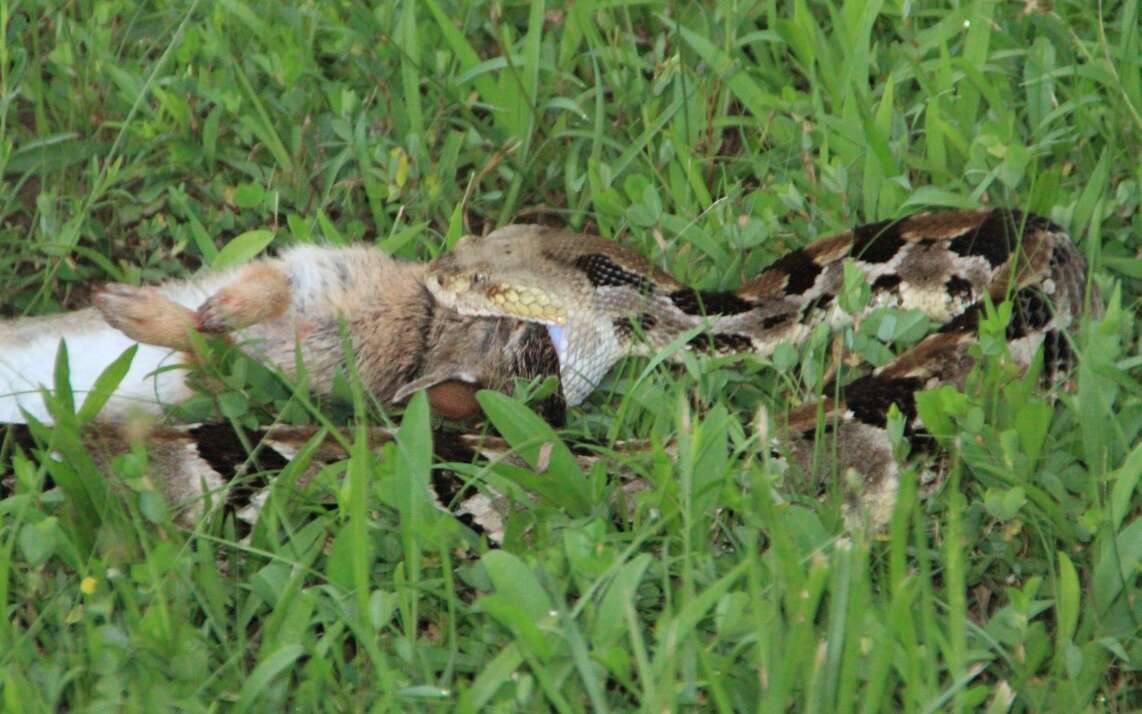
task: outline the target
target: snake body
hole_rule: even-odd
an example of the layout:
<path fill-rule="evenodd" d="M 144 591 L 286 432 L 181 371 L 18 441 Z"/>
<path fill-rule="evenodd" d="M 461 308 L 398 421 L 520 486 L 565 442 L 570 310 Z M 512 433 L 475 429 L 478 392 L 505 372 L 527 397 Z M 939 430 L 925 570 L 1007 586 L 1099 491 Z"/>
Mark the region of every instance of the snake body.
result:
<path fill-rule="evenodd" d="M 906 361 L 915 370 L 921 354 L 928 373 L 947 373 L 949 352 L 965 334 L 973 333 L 986 295 L 996 304 L 1012 297 L 1019 308 L 1009 337 L 1032 337 L 1037 344 L 1047 332 L 1065 332 L 1080 315 L 1086 282 L 1085 263 L 1064 230 L 1041 217 L 1008 210 L 934 212 L 866 225 L 818 241 L 786 255 L 735 292 L 716 292 L 693 290 L 652 265 L 640 254 L 604 238 L 538 226 L 512 225 L 478 239 L 464 239 L 433 264 L 426 281 L 436 300 L 462 314 L 513 318 L 547 325 L 559 355 L 563 390 L 569 405 L 581 403 L 620 358 L 657 351 L 689 330 L 705 327 L 692 343 L 696 348 L 707 344 L 720 352 L 749 352 L 766 358 L 782 342 L 801 342 L 821 320 L 838 327 L 852 320 L 837 304 L 846 259 L 860 269 L 873 292 L 869 307 L 917 309 L 944 328 L 910 352 Z M 900 374 L 898 363 L 888 371 Z"/>

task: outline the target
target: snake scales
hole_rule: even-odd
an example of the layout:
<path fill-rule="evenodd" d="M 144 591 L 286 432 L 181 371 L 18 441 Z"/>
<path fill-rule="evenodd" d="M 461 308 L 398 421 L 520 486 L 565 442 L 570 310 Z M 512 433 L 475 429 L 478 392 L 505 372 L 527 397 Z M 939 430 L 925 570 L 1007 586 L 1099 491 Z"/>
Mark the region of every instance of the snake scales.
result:
<path fill-rule="evenodd" d="M 1071 357 L 1068 334 L 1081 314 L 1087 281 L 1084 262 L 1063 230 L 1040 217 L 1004 210 L 938 212 L 862 226 L 787 254 L 736 291 L 697 291 L 651 265 L 642 255 L 603 238 L 528 225 L 507 226 L 483 238 L 467 238 L 430 265 L 375 263 L 380 257 L 334 249 L 296 250 L 274 262 L 256 264 L 235 284 L 264 299 L 262 276 L 292 306 L 250 327 L 261 340 L 260 356 L 290 365 L 297 334 L 312 336 L 301 346 L 307 361 L 323 359 L 320 378 L 328 380 L 339 358 L 338 314 L 348 322 L 359 370 L 382 401 L 399 402 L 416 389 L 446 387 L 444 399 L 456 413 L 466 413 L 476 387 L 507 389 L 513 377 L 559 376 L 560 389 L 537 406 L 548 421 L 561 422 L 565 405 L 582 403 L 616 362 L 627 356 L 651 354 L 681 339 L 692 349 L 769 356 L 781 342 L 801 342 L 822 322 L 838 328 L 879 307 L 918 309 L 941 327 L 887 364 L 845 384 L 840 398 L 830 397 L 790 410 L 780 438 L 784 452 L 806 472 L 814 471 L 813 444 L 821 413 L 838 448 L 832 468 L 856 468 L 864 478 L 862 505 L 875 511 L 891 504 L 898 475 L 886 429 L 889 407 L 895 404 L 906 417 L 906 434 L 916 439 L 924 434 L 914 406 L 916 392 L 942 383 L 961 384 L 974 363 L 971 351 L 985 302 L 1010 300 L 1014 310 L 1006 331 L 1013 358 L 1027 366 L 1042 347 L 1048 374 L 1060 373 Z M 179 502 L 195 495 L 203 484 L 217 489 L 248 469 L 248 455 L 225 429 L 204 426 L 155 430 L 149 444 L 166 470 L 167 494 Z M 99 307 L 110 324 L 144 343 L 173 345 L 184 339 L 168 329 L 186 309 L 154 297 L 159 294 L 122 287 Z M 442 473 L 433 483 L 436 501 L 499 540 L 503 522 L 485 494 L 462 494 L 463 486 Z M 308 437 L 306 433 L 279 429 L 253 435 L 264 467 L 281 467 Z M 465 461 L 476 455 L 502 457 L 506 444 L 438 435 L 437 449 L 451 461 Z M 867 309 L 852 316 L 840 307 L 845 262 L 857 268 L 871 289 Z M 256 487 L 230 488 L 232 512 L 255 517 Z M 163 315 L 157 331 L 134 319 L 134 314 Z M 374 304 L 372 296 L 387 288 L 404 296 Z M 409 359 L 419 348 L 425 357 Z"/>

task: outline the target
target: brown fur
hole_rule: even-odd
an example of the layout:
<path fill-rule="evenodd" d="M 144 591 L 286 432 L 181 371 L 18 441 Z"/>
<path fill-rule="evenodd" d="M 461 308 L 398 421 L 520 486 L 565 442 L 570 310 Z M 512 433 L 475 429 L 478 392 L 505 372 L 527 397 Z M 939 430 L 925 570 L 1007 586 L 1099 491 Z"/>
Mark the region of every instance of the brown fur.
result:
<path fill-rule="evenodd" d="M 195 312 L 171 300 L 154 287 L 138 287 L 121 284 L 110 284 L 98 289 L 92 301 L 108 323 L 136 341 L 186 352 L 191 350 L 190 334 L 195 328 L 197 323 Z"/>
<path fill-rule="evenodd" d="M 398 261 L 372 248 L 323 249 L 309 247 L 287 252 L 282 258 L 261 260 L 230 274 L 202 278 L 212 291 L 196 311 L 180 305 L 158 288 L 110 284 L 96 294 L 95 304 L 107 322 L 137 341 L 192 352 L 191 332 L 220 333 L 293 376 L 297 347 L 313 388 L 328 392 L 338 371 L 344 368 L 346 344 L 353 352 L 355 369 L 367 390 L 382 404 L 400 403 L 418 389 L 429 389 L 430 404 L 438 415 L 453 419 L 468 419 L 480 414 L 474 395 L 479 388 L 509 389 L 515 377 L 539 376 L 518 363 L 517 356 L 528 342 L 547 341 L 545 333 L 521 330 L 523 323 L 514 320 L 463 317 L 438 305 L 423 284 L 425 265 Z"/>
<path fill-rule="evenodd" d="M 288 279 L 278 266 L 265 262 L 258 262 L 248 266 L 241 271 L 236 281 L 223 288 L 206 300 L 196 311 L 197 329 L 209 333 L 223 333 L 283 317 L 291 301 L 291 287 Z"/>

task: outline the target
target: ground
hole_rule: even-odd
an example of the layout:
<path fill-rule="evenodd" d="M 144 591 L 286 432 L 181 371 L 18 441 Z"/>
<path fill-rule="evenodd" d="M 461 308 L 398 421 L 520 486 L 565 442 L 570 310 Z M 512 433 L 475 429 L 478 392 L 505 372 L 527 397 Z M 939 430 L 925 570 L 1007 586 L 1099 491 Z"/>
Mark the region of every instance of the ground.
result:
<path fill-rule="evenodd" d="M 679 445 L 675 463 L 662 449 L 626 464 L 652 484 L 620 518 L 613 504 L 618 459 L 606 456 L 586 480 L 569 470 L 561 493 L 520 515 L 498 551 L 410 496 L 427 474 L 428 418 L 415 409 L 403 417 L 405 449 L 354 454 L 330 509 L 295 505 L 280 493 L 246 544 L 218 517 L 181 531 L 154 492 L 141 454 L 128 454 L 103 473 L 69 444 L 70 476 L 15 457 L 15 488 L 0 504 L 0 678 L 5 711 L 432 708 L 513 710 L 1126 711 L 1142 706 L 1139 579 L 1142 405 L 1134 317 L 1138 313 L 1142 106 L 1138 2 L 877 1 L 552 3 L 155 1 L 0 2 L 0 315 L 41 314 L 85 305 L 98 281 L 150 282 L 240 260 L 296 242 L 369 242 L 404 258 L 430 258 L 464 234 L 524 220 L 591 230 L 638 247 L 688 283 L 730 289 L 785 251 L 836 230 L 926 207 L 1011 205 L 1046 215 L 1072 232 L 1109 307 L 1104 318 L 1081 330 L 1071 391 L 1053 396 L 1011 385 L 999 341 L 983 336 L 984 365 L 966 394 L 939 393 L 929 408 L 948 425 L 949 479 L 921 500 L 910 472 L 889 529 L 872 535 L 845 530 L 835 482 L 820 497 L 782 481 L 754 424 L 761 405 L 774 414 L 811 397 L 828 345 L 779 352 L 771 362 L 695 358 L 679 369 L 631 362 L 570 417 L 564 440 L 647 438 Z M 314 420 L 284 386 L 234 365 L 216 409 L 236 421 Z M 517 400 L 498 401 L 503 423 L 529 424 Z M 874 329 L 855 340 L 870 357 L 884 350 Z M 85 490 L 108 495 L 93 512 L 75 505 Z M 331 407 L 330 418 L 345 422 L 354 409 Z"/>

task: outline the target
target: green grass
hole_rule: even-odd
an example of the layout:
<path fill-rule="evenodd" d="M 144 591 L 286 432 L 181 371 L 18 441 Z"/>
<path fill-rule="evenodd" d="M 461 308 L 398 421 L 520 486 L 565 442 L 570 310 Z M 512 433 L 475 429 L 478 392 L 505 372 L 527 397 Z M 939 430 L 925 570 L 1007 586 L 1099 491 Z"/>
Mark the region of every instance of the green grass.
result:
<path fill-rule="evenodd" d="M 681 369 L 625 364 L 573 418 L 563 437 L 676 439 L 678 458 L 607 456 L 586 475 L 557 448 L 540 503 L 513 518 L 505 548 L 491 551 L 417 496 L 428 475 L 429 418 L 419 402 L 402 415 L 400 444 L 372 456 L 356 432 L 332 512 L 297 506 L 290 488 L 278 488 L 249 545 L 236 547 L 232 526 L 212 518 L 190 533 L 175 529 L 146 476 L 146 454 L 128 454 L 100 475 L 66 423 L 55 439 L 65 466 L 14 459 L 15 492 L 0 503 L 0 686 L 5 711 L 372 709 L 884 711 L 1127 711 L 1142 706 L 1140 622 L 1142 413 L 1137 334 L 1142 136 L 1142 53 L 1137 2 L 876 1 L 543 3 L 295 3 L 0 0 L 0 307 L 7 316 L 82 306 L 96 281 L 155 281 L 301 241 L 367 241 L 404 258 L 431 257 L 463 234 L 518 220 L 544 220 L 623 239 L 698 287 L 734 287 L 784 251 L 841 228 L 930 206 L 1014 205 L 1047 215 L 1072 231 L 1112 309 L 1079 336 L 1074 390 L 1053 401 L 1004 374 L 1003 345 L 984 338 L 985 361 L 965 396 L 941 390 L 925 400 L 926 415 L 946 426 L 954 466 L 947 485 L 926 499 L 910 471 L 889 531 L 874 537 L 844 532 L 838 500 L 782 481 L 751 424 L 761 404 L 774 414 L 812 397 L 828 344 L 778 353 L 771 364 L 692 357 Z M 250 421 L 264 402 L 312 419 L 279 384 L 251 389 L 251 374 L 236 366 L 226 412 Z M 515 400 L 488 398 L 496 423 L 520 445 L 543 434 Z M 613 505 L 620 465 L 650 481 L 624 520 Z M 530 482 L 527 475 L 478 463 L 466 472 L 501 486 Z"/>

